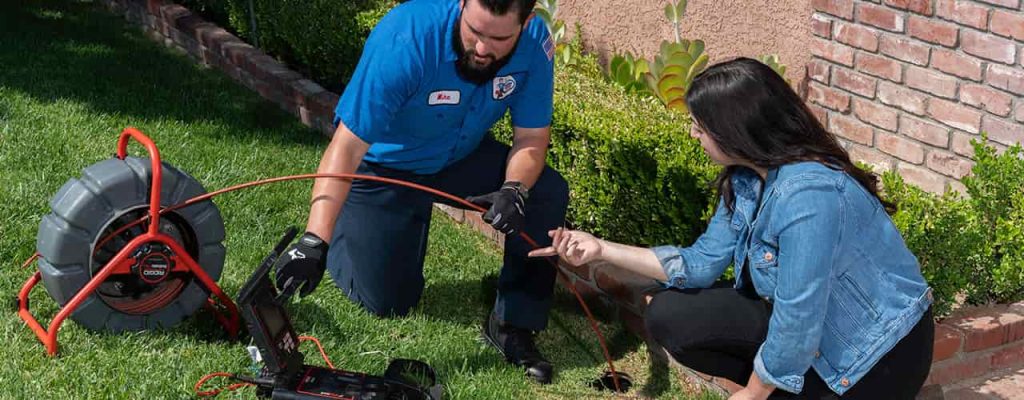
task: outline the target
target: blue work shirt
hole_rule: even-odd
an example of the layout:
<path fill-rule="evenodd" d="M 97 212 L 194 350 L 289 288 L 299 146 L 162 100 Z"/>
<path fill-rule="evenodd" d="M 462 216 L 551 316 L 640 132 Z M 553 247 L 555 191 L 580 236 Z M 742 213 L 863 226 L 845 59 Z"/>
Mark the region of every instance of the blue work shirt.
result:
<path fill-rule="evenodd" d="M 334 124 L 342 122 L 358 137 L 371 145 L 364 159 L 391 168 L 422 174 L 435 173 L 470 154 L 493 125 L 510 110 L 513 127 L 542 128 L 551 124 L 553 88 L 553 46 L 547 28 L 539 18 L 532 18 L 524 28 L 509 62 L 488 83 L 477 85 L 459 78 L 455 65 L 458 55 L 452 43 L 461 10 L 457 0 L 415 0 L 397 6 L 382 18 L 368 38 L 353 76 L 336 106 Z"/>
<path fill-rule="evenodd" d="M 931 290 L 922 276 L 917 258 L 911 253 L 880 201 L 849 175 L 816 162 L 799 162 L 770 170 L 764 182 L 752 170 L 742 169 L 731 178 L 735 199 L 733 212 L 720 204 L 705 233 L 690 247 L 661 246 L 653 248 L 672 286 L 683 288 L 707 288 L 732 264 L 736 267 L 736 288 L 752 287 L 773 305 L 767 336 L 756 355 L 753 368 L 762 380 L 788 392 L 801 393 L 807 368 L 813 368 L 835 393 L 843 394 L 860 379 L 915 326 L 932 302 Z M 743 271 L 748 268 L 751 282 L 745 282 Z"/>

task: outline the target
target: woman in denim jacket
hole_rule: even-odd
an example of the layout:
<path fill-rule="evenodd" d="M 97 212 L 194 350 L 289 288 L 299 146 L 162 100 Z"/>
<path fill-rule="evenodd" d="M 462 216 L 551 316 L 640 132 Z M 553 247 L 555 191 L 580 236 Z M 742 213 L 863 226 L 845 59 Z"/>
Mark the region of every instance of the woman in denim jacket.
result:
<path fill-rule="evenodd" d="M 716 184 L 721 199 L 705 233 L 689 247 L 664 246 L 646 249 L 601 240 L 581 231 L 552 230 L 553 246 L 532 252 L 532 256 L 559 255 L 573 266 L 599 260 L 665 282 L 667 287 L 653 296 L 644 317 L 649 335 L 679 362 L 693 369 L 746 385 L 731 399 L 818 398 L 913 399 L 927 377 L 932 357 L 934 327 L 931 312 L 931 292 L 920 271 L 916 257 L 908 250 L 878 195 L 877 177 L 857 168 L 835 138 L 828 133 L 784 80 L 772 70 L 756 60 L 742 58 L 712 66 L 695 78 L 685 99 L 694 119 L 691 132 L 712 160 L 725 167 Z M 735 283 L 714 284 L 730 264 L 735 267 Z"/>

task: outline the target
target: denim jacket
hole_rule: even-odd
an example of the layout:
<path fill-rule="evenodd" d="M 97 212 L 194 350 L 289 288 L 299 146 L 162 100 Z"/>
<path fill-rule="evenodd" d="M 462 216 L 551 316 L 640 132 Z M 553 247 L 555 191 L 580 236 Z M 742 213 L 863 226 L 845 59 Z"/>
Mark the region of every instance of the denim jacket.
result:
<path fill-rule="evenodd" d="M 705 233 L 690 247 L 661 246 L 653 249 L 670 281 L 666 284 L 681 288 L 707 288 L 731 265 L 735 265 L 736 289 L 752 284 L 757 294 L 773 304 L 767 337 L 757 352 L 753 366 L 760 379 L 790 393 L 801 392 L 806 371 L 812 367 L 834 392 L 844 394 L 914 327 L 932 302 L 931 291 L 920 271 L 917 259 L 909 250 L 881 203 L 849 175 L 816 162 L 799 162 L 770 170 L 764 182 L 752 171 L 744 168 L 731 179 L 735 196 L 733 213 L 720 203 Z M 742 268 L 749 268 L 751 282 L 743 282 Z"/>

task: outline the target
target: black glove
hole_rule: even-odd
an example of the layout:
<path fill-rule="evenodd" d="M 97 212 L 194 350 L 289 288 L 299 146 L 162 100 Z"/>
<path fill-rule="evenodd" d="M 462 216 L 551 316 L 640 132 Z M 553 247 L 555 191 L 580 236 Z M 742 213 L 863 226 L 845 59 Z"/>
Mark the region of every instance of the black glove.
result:
<path fill-rule="evenodd" d="M 525 222 L 525 202 L 528 195 L 526 191 L 519 182 L 510 181 L 505 183 L 498 191 L 479 196 L 467 197 L 467 201 L 488 209 L 481 218 L 503 234 L 513 234 L 521 231 Z"/>
<path fill-rule="evenodd" d="M 285 297 L 289 297 L 301 288 L 300 297 L 304 297 L 311 293 L 318 285 L 322 279 L 325 269 L 325 261 L 328 244 L 316 235 L 306 232 L 299 240 L 291 245 L 278 259 L 275 264 L 275 284 Z"/>

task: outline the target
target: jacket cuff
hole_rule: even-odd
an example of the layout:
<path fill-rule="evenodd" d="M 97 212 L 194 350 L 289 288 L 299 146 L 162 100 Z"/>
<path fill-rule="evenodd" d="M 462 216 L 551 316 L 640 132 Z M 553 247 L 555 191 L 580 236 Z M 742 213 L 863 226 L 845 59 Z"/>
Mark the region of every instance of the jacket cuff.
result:
<path fill-rule="evenodd" d="M 802 391 L 802 387 L 804 383 L 804 376 L 800 375 L 785 375 L 776 377 L 769 372 L 765 364 L 762 353 L 764 347 L 762 343 L 754 359 L 754 371 L 763 382 L 770 384 L 778 388 L 794 394 L 798 394 Z"/>
<path fill-rule="evenodd" d="M 685 270 L 685 263 L 678 247 L 665 245 L 652 248 L 668 279 L 667 284 L 674 287 L 681 288 L 685 288 L 686 279 Z"/>

